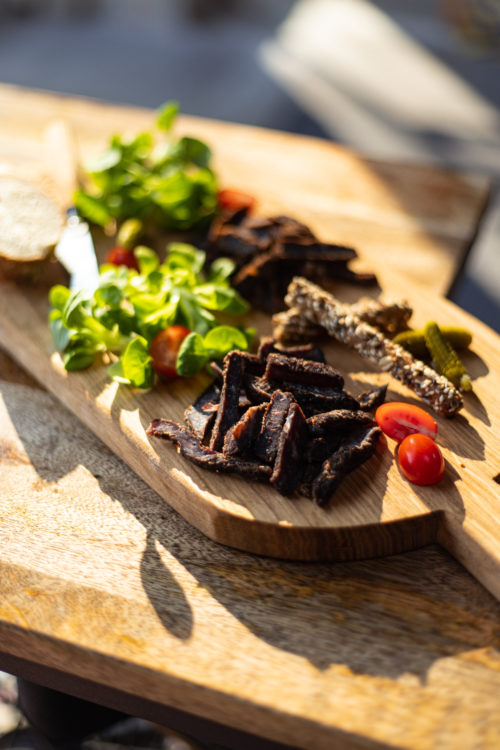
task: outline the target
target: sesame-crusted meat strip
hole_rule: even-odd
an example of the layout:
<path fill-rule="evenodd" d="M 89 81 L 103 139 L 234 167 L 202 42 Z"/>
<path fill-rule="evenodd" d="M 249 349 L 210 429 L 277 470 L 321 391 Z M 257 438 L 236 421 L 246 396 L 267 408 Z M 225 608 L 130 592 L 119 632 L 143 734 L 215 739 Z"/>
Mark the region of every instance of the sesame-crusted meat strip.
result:
<path fill-rule="evenodd" d="M 262 481 L 268 481 L 272 472 L 271 468 L 256 462 L 233 457 L 227 457 L 220 453 L 200 444 L 198 440 L 194 434 L 174 421 L 163 419 L 154 419 L 146 433 L 151 436 L 167 439 L 175 443 L 181 455 L 202 468 L 220 472 L 236 473 L 247 478 Z"/>
<path fill-rule="evenodd" d="M 351 313 L 357 315 L 365 322 L 392 336 L 399 331 L 406 329 L 413 310 L 406 301 L 398 300 L 385 300 L 364 298 L 350 305 Z M 313 340 L 325 333 L 325 329 L 307 318 L 297 308 L 293 307 L 273 315 L 273 330 L 276 341 L 283 343 L 298 343 Z"/>
<path fill-rule="evenodd" d="M 451 382 L 414 357 L 408 352 L 388 339 L 384 335 L 352 313 L 350 306 L 344 305 L 323 289 L 304 278 L 296 277 L 290 283 L 285 301 L 288 306 L 299 308 L 308 319 L 317 324 L 322 325 L 331 336 L 355 349 L 360 355 L 391 375 L 410 388 L 433 408 L 437 412 L 448 417 L 454 416 L 463 406 L 463 400 L 461 395 Z"/>
<path fill-rule="evenodd" d="M 407 301 L 401 300 L 386 300 L 367 298 L 364 298 L 351 305 L 351 312 L 359 316 L 365 322 L 384 332 L 394 335 L 398 331 L 406 329 L 413 311 Z"/>

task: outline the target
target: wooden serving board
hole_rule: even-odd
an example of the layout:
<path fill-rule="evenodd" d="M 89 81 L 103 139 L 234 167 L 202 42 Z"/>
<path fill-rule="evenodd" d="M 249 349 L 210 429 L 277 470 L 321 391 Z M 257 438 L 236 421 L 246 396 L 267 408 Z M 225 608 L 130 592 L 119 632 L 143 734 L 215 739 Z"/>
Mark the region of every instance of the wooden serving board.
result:
<path fill-rule="evenodd" d="M 394 445 L 381 441 L 376 456 L 344 481 L 329 509 L 318 509 L 307 498 L 285 499 L 266 485 L 249 483 L 236 477 L 205 472 L 182 459 L 171 444 L 147 437 L 145 431 L 152 418 L 165 417 L 181 420 L 185 408 L 208 382 L 201 377 L 140 393 L 108 382 L 104 368 L 97 366 L 80 373 L 67 374 L 53 346 L 47 323 L 47 292 L 62 271 L 54 264 L 51 277 L 35 288 L 0 283 L 0 344 L 104 441 L 184 517 L 213 540 L 254 553 L 301 560 L 350 560 L 408 550 L 438 539 L 495 594 L 500 597 L 500 562 L 499 484 L 494 481 L 500 471 L 499 408 L 495 400 L 500 387 L 497 373 L 499 336 L 438 295 L 447 289 L 484 208 L 487 191 L 485 180 L 434 169 L 370 162 L 326 141 L 184 117 L 181 129 L 206 139 L 213 147 L 222 184 L 248 189 L 258 197 L 261 214 L 289 213 L 308 223 L 323 239 L 353 244 L 361 254 L 356 268 L 376 271 L 385 294 L 407 298 L 416 309 L 412 323 L 419 326 L 431 317 L 444 324 L 466 325 L 474 333 L 473 351 L 464 358 L 474 380 L 474 395 L 467 395 L 465 410 L 453 420 L 438 418 L 440 443 L 447 462 L 446 477 L 437 487 L 417 488 L 401 477 L 394 460 Z M 28 169 L 39 170 L 42 130 L 54 117 L 65 117 L 75 129 L 84 157 L 101 151 L 110 132 L 127 129 L 132 133 L 151 125 L 152 113 L 0 87 L 0 101 L 5 115 L 0 140 L 0 156 Z M 327 359 L 346 375 L 346 386 L 354 393 L 389 380 L 343 346 L 332 343 L 326 348 Z M 417 400 L 393 379 L 387 399 Z M 261 336 L 270 332 L 270 320 L 263 315 L 253 319 Z M 359 294 L 359 289 L 338 289 L 339 295 Z M 98 250 L 103 253 L 106 246 L 100 239 Z M 38 118 L 27 116 L 36 109 Z"/>
<path fill-rule="evenodd" d="M 47 324 L 47 291 L 61 270 L 54 264 L 54 277 L 36 287 L 23 287 L 7 282 L 0 284 L 0 343 L 25 368 L 52 392 L 187 520 L 215 541 L 258 554 L 300 560 L 351 560 L 402 552 L 437 540 L 453 553 L 493 594 L 500 597 L 500 505 L 498 477 L 500 470 L 500 408 L 496 400 L 500 385 L 496 372 L 500 339 L 495 333 L 444 299 L 426 297 L 420 288 L 413 290 L 410 279 L 405 284 L 405 295 L 415 306 L 414 322 L 417 326 L 431 317 L 448 324 L 465 325 L 474 332 L 473 351 L 464 357 L 474 382 L 474 395 L 466 395 L 466 407 L 453 421 L 438 417 L 439 439 L 447 464 L 445 477 L 439 485 L 421 488 L 410 484 L 401 476 L 394 459 L 394 444 L 382 438 L 375 456 L 343 481 L 328 509 L 320 509 L 303 496 L 287 500 L 269 486 L 249 482 L 234 476 L 204 471 L 182 459 L 170 443 L 147 437 L 145 430 L 154 417 L 166 417 L 181 421 L 184 410 L 208 382 L 204 376 L 162 385 L 144 393 L 109 382 L 103 365 L 76 373 L 67 373 L 54 349 Z M 331 343 L 325 349 L 328 360 L 346 374 L 346 387 L 355 393 L 388 381 L 388 375 L 372 370 L 360 357 L 342 345 Z M 388 400 L 418 401 L 411 393 L 391 378 Z M 261 335 L 269 332 L 270 321 L 264 315 L 252 318 Z M 402 282 L 386 273 L 386 290 L 394 293 Z"/>

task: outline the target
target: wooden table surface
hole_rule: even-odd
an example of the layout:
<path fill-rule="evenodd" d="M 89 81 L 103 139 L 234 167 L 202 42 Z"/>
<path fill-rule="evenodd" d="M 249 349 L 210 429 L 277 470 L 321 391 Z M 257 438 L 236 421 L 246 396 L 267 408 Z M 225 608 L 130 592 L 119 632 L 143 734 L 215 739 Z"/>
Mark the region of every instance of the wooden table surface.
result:
<path fill-rule="evenodd" d="M 500 743 L 500 604 L 455 561 L 437 546 L 383 559 L 341 564 L 287 563 L 240 553 L 213 543 L 192 528 L 46 392 L 42 390 L 5 355 L 1 355 L 0 368 L 0 668 L 23 663 L 61 674 L 61 689 L 77 679 L 121 691 L 292 746 L 304 748 L 497 748 Z M 314 227 L 328 238 L 355 241 L 369 269 L 375 258 L 418 275 L 439 294 L 445 291 L 477 227 L 489 188 L 484 180 L 434 170 L 366 162 L 336 146 L 306 138 L 186 118 L 182 124 L 213 144 L 223 182 L 258 192 L 263 212 L 277 210 L 314 217 Z M 67 116 L 77 129 L 82 152 L 90 154 L 110 131 L 150 126 L 152 113 L 0 87 L 0 163 L 22 158 L 26 171 L 37 166 L 42 128 L 55 114 Z M 299 190 L 289 188 L 294 175 L 299 174 Z M 260 153 L 262 169 L 251 156 Z"/>

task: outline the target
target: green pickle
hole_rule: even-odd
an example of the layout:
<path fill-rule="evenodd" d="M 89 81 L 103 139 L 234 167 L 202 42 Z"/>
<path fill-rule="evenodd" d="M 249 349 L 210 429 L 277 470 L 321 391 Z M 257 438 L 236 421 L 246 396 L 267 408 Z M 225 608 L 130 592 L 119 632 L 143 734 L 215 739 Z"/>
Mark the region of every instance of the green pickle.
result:
<path fill-rule="evenodd" d="M 400 345 L 409 351 L 417 358 L 422 359 L 426 357 L 429 353 L 426 343 L 424 329 L 404 331 L 398 334 L 393 338 L 393 342 Z M 468 347 L 472 341 L 472 335 L 467 329 L 453 326 L 439 326 L 440 331 L 445 340 L 450 344 L 453 349 L 463 349 Z"/>
<path fill-rule="evenodd" d="M 469 376 L 464 366 L 453 347 L 443 335 L 439 327 L 434 321 L 429 321 L 424 328 L 424 333 L 426 346 L 439 373 L 443 375 L 457 387 L 464 391 L 468 391 L 472 390 L 472 384 Z"/>

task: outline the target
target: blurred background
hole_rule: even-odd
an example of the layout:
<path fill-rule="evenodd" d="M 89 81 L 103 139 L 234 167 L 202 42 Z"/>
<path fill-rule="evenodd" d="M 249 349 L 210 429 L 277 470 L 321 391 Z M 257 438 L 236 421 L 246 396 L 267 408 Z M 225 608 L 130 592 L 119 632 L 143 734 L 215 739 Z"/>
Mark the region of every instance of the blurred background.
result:
<path fill-rule="evenodd" d="M 0 0 L 0 81 L 146 107 L 156 107 L 168 99 L 177 99 L 185 113 L 330 138 L 376 158 L 430 162 L 489 175 L 497 186 L 500 176 L 500 0 L 248 0 Z M 500 203 L 496 188 L 479 237 L 461 278 L 452 291 L 453 300 L 499 331 L 500 327 L 500 264 L 497 257 L 500 234 Z"/>

